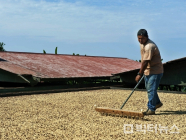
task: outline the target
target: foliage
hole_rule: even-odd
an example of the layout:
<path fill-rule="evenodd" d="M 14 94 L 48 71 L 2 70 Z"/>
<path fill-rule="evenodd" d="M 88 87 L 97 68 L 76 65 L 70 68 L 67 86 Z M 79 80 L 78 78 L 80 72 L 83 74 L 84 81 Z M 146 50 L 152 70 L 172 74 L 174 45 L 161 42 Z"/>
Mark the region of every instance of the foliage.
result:
<path fill-rule="evenodd" d="M 57 46 L 55 49 L 55 54 L 57 54 Z"/>
<path fill-rule="evenodd" d="M 2 42 L 0 42 L 0 51 L 7 51 L 4 49 L 4 45 L 6 45 Z"/>
<path fill-rule="evenodd" d="M 79 54 L 72 53 L 74 54 L 72 55 L 76 55 L 79 56 Z"/>
<path fill-rule="evenodd" d="M 139 60 L 136 60 L 137 62 L 141 62 L 141 60 L 137 61 Z"/>
<path fill-rule="evenodd" d="M 59 47 L 56 47 L 55 50 L 55 54 L 57 54 L 57 48 Z M 47 51 L 43 50 L 43 53 L 46 54 L 46 52 Z"/>
<path fill-rule="evenodd" d="M 46 54 L 46 52 L 47 51 L 43 50 L 43 53 Z"/>

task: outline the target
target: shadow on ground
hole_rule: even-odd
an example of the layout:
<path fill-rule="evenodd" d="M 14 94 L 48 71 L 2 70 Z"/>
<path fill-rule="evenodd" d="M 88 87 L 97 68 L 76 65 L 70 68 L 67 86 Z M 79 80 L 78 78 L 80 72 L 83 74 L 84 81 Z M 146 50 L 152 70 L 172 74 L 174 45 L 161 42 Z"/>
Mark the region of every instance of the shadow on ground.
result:
<path fill-rule="evenodd" d="M 159 113 L 155 114 L 158 115 L 172 115 L 176 114 L 177 115 L 181 115 L 186 114 L 186 111 L 181 111 L 183 110 L 179 111 L 163 111 Z"/>

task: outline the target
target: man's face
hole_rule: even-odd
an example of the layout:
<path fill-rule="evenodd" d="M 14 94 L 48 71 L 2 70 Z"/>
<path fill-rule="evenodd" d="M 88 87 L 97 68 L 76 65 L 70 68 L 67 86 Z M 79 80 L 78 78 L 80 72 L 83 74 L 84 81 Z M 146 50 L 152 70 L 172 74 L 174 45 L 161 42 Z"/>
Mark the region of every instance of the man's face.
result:
<path fill-rule="evenodd" d="M 148 40 L 148 38 L 144 36 L 139 35 L 138 38 L 139 43 L 145 45 L 145 44 Z"/>

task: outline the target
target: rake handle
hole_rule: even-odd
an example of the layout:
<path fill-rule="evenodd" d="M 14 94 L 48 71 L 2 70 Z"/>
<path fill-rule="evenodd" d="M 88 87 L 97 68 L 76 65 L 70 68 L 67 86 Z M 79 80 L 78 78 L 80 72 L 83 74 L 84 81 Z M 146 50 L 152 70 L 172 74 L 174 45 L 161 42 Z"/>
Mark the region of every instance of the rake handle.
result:
<path fill-rule="evenodd" d="M 137 84 L 134 88 L 130 95 L 129 96 L 120 108 L 121 110 L 123 108 L 126 103 L 133 93 L 138 86 L 141 82 L 144 77 L 144 75 L 143 75 L 139 82 Z"/>

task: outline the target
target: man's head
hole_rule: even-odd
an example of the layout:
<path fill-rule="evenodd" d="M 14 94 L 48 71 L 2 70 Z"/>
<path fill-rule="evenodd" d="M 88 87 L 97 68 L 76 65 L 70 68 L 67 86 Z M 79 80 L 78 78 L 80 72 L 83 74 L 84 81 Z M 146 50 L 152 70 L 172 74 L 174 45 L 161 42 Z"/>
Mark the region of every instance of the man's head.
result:
<path fill-rule="evenodd" d="M 144 29 L 140 29 L 137 34 L 138 39 L 139 43 L 145 45 L 148 40 L 148 34 L 146 30 Z"/>

